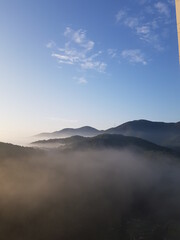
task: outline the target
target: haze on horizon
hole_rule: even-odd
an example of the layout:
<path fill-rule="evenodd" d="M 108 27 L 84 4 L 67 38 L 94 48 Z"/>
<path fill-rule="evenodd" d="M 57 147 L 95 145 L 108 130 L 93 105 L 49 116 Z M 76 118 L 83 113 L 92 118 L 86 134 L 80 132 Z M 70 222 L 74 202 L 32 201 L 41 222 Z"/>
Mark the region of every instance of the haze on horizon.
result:
<path fill-rule="evenodd" d="M 179 105 L 180 99 L 180 71 L 178 63 L 178 48 L 175 1 L 167 0 L 163 1 L 155 0 L 151 1 L 147 0 L 121 1 L 116 2 L 99 0 L 95 1 L 79 0 L 75 1 L 71 0 L 61 1 L 57 0 L 45 1 L 1 0 L 0 5 L 0 30 L 1 34 L 0 45 L 0 64 L 1 68 L 0 75 L 0 141 L 6 141 L 16 143 L 26 142 L 29 136 L 42 132 L 50 132 L 62 129 L 66 127 L 79 127 L 88 125 L 100 129 L 105 129 L 116 126 L 128 121 L 138 119 L 146 119 L 156 121 L 175 122 L 179 121 L 180 111 Z"/>

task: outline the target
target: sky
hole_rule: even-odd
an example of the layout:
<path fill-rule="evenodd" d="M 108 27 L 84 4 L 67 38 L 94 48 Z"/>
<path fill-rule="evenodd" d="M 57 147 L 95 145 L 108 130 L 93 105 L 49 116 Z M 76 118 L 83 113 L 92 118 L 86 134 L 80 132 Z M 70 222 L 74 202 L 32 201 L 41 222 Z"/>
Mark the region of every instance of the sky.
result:
<path fill-rule="evenodd" d="M 175 122 L 180 121 L 180 69 L 178 59 L 177 28 L 174 1 L 170 0 L 159 1 L 155 0 L 76 0 L 0 0 L 0 141 L 13 141 L 18 138 L 31 136 L 40 132 L 49 132 L 68 127 L 80 127 L 86 125 L 90 125 L 99 129 L 104 129 L 116 126 L 124 122 L 137 119 L 146 119 L 156 121 Z"/>

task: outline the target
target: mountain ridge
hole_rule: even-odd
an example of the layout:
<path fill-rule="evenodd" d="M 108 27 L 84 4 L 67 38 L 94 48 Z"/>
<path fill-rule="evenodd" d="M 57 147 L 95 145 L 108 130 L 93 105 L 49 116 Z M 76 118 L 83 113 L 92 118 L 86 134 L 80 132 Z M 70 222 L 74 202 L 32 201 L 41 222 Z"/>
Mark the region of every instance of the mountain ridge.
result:
<path fill-rule="evenodd" d="M 136 121 L 131 121 L 118 126 L 114 128 L 111 128 L 106 131 L 106 133 L 115 134 L 122 134 L 126 136 L 130 136 L 139 137 L 157 144 L 160 145 L 173 148 L 175 146 L 180 149 L 180 142 L 179 140 L 177 145 L 177 140 L 180 136 L 180 122 L 172 123 L 160 122 L 156 122 L 145 120 L 134 120 Z"/>
<path fill-rule="evenodd" d="M 71 150 L 76 150 L 93 149 L 98 150 L 111 148 L 114 149 L 129 149 L 129 148 L 152 152 L 159 152 L 168 154 L 179 157 L 180 159 L 180 153 L 172 149 L 155 144 L 146 140 L 140 138 L 134 137 L 125 136 L 117 134 L 102 134 L 97 136 L 93 137 L 71 136 L 73 137 L 65 138 L 53 139 L 38 141 L 32 143 L 32 146 L 47 148 L 54 148 L 50 146 L 54 146 L 55 149 Z"/>
<path fill-rule="evenodd" d="M 56 131 L 49 133 L 41 133 L 37 135 L 34 136 L 37 137 L 57 137 L 55 136 L 69 137 L 75 135 L 90 136 L 94 136 L 99 134 L 101 134 L 99 133 L 103 131 L 97 129 L 90 126 L 82 126 L 84 127 L 74 128 L 65 128 L 61 130 Z"/>
<path fill-rule="evenodd" d="M 52 138 L 65 138 L 78 135 L 80 136 L 87 137 L 93 137 L 102 134 L 120 134 L 126 136 L 138 137 L 151 142 L 155 143 L 159 145 L 168 147 L 173 148 L 177 150 L 180 150 L 180 121 L 178 122 L 158 122 L 141 119 L 139 120 L 135 120 L 126 122 L 116 127 L 110 128 L 106 130 L 99 130 L 95 128 L 88 126 L 86 126 L 78 128 L 67 128 L 57 131 L 50 133 L 43 133 L 36 135 L 36 138 L 41 138 L 39 139 L 47 138 L 45 139 Z"/>

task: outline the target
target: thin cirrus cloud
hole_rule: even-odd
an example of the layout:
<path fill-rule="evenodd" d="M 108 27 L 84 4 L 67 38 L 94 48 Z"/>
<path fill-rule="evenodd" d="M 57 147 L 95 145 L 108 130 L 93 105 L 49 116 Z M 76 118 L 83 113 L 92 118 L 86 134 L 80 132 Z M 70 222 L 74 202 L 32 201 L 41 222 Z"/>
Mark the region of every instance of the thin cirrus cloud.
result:
<path fill-rule="evenodd" d="M 143 41 L 154 46 L 154 48 L 159 49 L 157 50 L 162 50 L 162 46 L 160 44 L 159 37 L 154 30 L 155 27 L 157 27 L 157 23 L 155 26 L 156 21 L 150 22 L 141 22 L 139 18 L 130 16 L 129 15 L 127 12 L 122 13 L 122 10 L 119 11 L 121 12 L 116 15 L 116 20 L 117 22 L 122 24 L 126 27 L 133 31 L 138 38 Z M 119 16 L 121 15 L 122 17 L 120 18 Z"/>
<path fill-rule="evenodd" d="M 108 55 L 112 58 L 115 58 L 117 55 L 117 49 L 111 49 L 111 48 L 107 50 Z"/>
<path fill-rule="evenodd" d="M 122 10 L 121 11 L 120 9 L 116 15 L 116 22 L 118 22 L 122 20 L 126 15 L 126 12 Z"/>
<path fill-rule="evenodd" d="M 47 48 L 53 48 L 57 45 L 56 44 L 55 42 L 51 40 L 52 41 L 49 41 L 46 45 Z"/>
<path fill-rule="evenodd" d="M 154 5 L 157 10 L 160 14 L 163 14 L 167 17 L 171 16 L 170 15 L 170 10 L 167 4 L 162 2 L 158 2 Z"/>
<path fill-rule="evenodd" d="M 76 43 L 77 44 L 81 47 L 86 51 L 89 51 L 93 49 L 94 48 L 94 44 L 96 44 L 92 41 L 87 39 L 86 35 L 86 31 L 85 31 L 81 29 L 80 29 L 76 31 L 75 31 L 69 27 L 67 27 L 64 33 L 64 36 L 68 38 L 69 39 L 69 43 L 72 42 Z"/>
<path fill-rule="evenodd" d="M 74 77 L 74 78 L 76 81 L 76 83 L 84 85 L 88 83 L 88 80 L 84 77 Z"/>
<path fill-rule="evenodd" d="M 163 41 L 163 31 L 168 26 L 166 25 L 171 23 L 170 18 L 170 9 L 173 5 L 171 0 L 168 0 L 164 2 L 158 1 L 156 3 L 152 4 L 153 3 L 147 0 L 142 0 L 138 2 L 141 6 L 140 10 L 138 15 L 132 15 L 130 10 L 122 10 L 124 9 L 119 10 L 115 17 L 116 17 L 116 23 L 118 23 L 128 28 L 137 36 L 139 40 L 143 41 L 152 46 L 157 50 L 160 51 L 164 50 Z"/>
<path fill-rule="evenodd" d="M 128 50 L 123 50 L 121 54 L 122 58 L 126 59 L 128 62 L 136 64 L 137 63 L 144 64 L 142 65 L 147 65 L 147 60 L 146 60 L 144 55 L 140 49 L 126 49 Z"/>
<path fill-rule="evenodd" d="M 71 29 L 73 28 L 67 27 L 64 33 L 64 36 L 66 40 L 64 47 L 57 48 L 52 54 L 52 57 L 55 57 L 60 65 L 64 64 L 69 65 L 73 65 L 79 68 L 87 71 L 88 70 L 93 70 L 97 71 L 101 73 L 105 72 L 107 65 L 104 61 L 101 60 L 101 56 L 102 52 L 100 51 L 96 52 L 94 49 L 95 43 L 94 41 L 88 39 L 86 31 L 85 31 L 81 29 L 75 30 Z"/>

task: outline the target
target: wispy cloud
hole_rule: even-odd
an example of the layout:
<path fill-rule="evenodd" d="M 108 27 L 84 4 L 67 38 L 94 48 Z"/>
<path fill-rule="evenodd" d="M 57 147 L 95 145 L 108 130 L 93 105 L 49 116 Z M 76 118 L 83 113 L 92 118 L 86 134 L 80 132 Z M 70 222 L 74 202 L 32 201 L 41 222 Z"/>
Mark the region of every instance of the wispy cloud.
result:
<path fill-rule="evenodd" d="M 79 77 L 78 83 L 81 84 L 87 84 L 88 82 L 85 78 L 81 77 L 80 79 Z"/>
<path fill-rule="evenodd" d="M 107 65 L 106 63 L 99 61 L 92 61 L 92 60 L 87 58 L 81 65 L 82 68 L 85 69 L 89 69 L 93 70 L 93 69 L 98 71 L 102 73 L 103 72 L 105 72 Z"/>
<path fill-rule="evenodd" d="M 127 13 L 123 10 L 119 10 L 119 11 L 116 15 L 115 17 L 117 22 L 118 22 L 122 19 L 123 19 L 126 14 Z"/>
<path fill-rule="evenodd" d="M 152 30 L 152 29 L 156 26 L 152 25 L 156 23 L 154 22 L 150 23 L 149 23 L 146 25 L 138 26 L 136 29 L 136 33 L 140 40 L 142 40 L 147 43 L 153 46 L 156 50 L 161 51 L 164 49 L 161 43 L 160 38 L 158 34 Z"/>
<path fill-rule="evenodd" d="M 158 45 L 158 38 L 154 31 L 153 30 L 153 24 L 152 26 L 149 22 L 145 22 L 140 19 L 140 18 L 132 16 L 126 12 L 125 14 L 125 11 L 122 17 L 119 21 L 120 24 L 122 24 L 127 27 L 133 31 L 133 33 L 137 35 L 139 39 L 149 43 L 155 46 Z"/>
<path fill-rule="evenodd" d="M 54 52 L 52 53 L 52 57 L 55 57 L 60 65 L 65 64 L 69 65 L 73 65 L 85 70 L 94 70 L 100 72 L 105 72 L 107 65 L 104 61 L 101 60 L 101 56 L 102 52 L 100 51 L 96 52 L 94 49 L 95 43 L 94 41 L 88 39 L 86 31 L 85 31 L 81 29 L 75 30 L 71 29 L 73 28 L 67 27 L 64 33 L 64 36 L 66 40 L 65 45 L 64 47 L 59 48 Z"/>
<path fill-rule="evenodd" d="M 144 55 L 140 49 L 125 49 L 127 50 L 123 50 L 121 54 L 122 57 L 131 63 L 139 63 L 145 65 L 147 65 L 147 61 L 144 56 Z"/>
<path fill-rule="evenodd" d="M 89 51 L 93 49 L 95 44 L 94 42 L 88 39 L 87 39 L 86 35 L 86 31 L 85 31 L 81 29 L 80 29 L 76 31 L 72 29 L 69 27 L 67 27 L 64 33 L 64 36 L 68 38 L 70 42 L 68 43 L 73 42 L 80 46 L 80 47 L 84 48 L 85 51 Z"/>
<path fill-rule="evenodd" d="M 78 84 L 80 84 L 84 85 L 88 83 L 87 79 L 84 77 L 74 77 L 74 78 Z"/>
<path fill-rule="evenodd" d="M 133 29 L 139 26 L 139 22 L 138 18 L 134 17 L 126 17 L 124 20 L 124 25 L 132 29 Z"/>
<path fill-rule="evenodd" d="M 52 48 L 56 46 L 56 43 L 55 42 L 51 40 L 51 41 L 46 44 L 47 49 L 48 48 Z"/>
<path fill-rule="evenodd" d="M 166 25 L 171 23 L 170 18 L 170 8 L 171 8 L 173 4 L 172 0 L 167 0 L 163 2 L 161 1 L 156 1 L 156 2 L 152 4 L 152 1 L 146 0 L 138 0 L 138 2 L 141 6 L 139 13 L 134 14 L 130 9 L 126 10 L 121 9 L 115 16 L 116 16 L 116 23 L 118 23 L 130 29 L 139 39 L 139 40 L 143 41 L 152 46 L 159 51 L 161 51 L 164 49 L 163 44 L 163 36 L 164 29 L 168 26 Z"/>
<path fill-rule="evenodd" d="M 107 51 L 108 55 L 112 58 L 115 58 L 117 55 L 117 49 L 108 49 Z"/>
<path fill-rule="evenodd" d="M 147 26 L 143 25 L 145 26 L 139 26 L 136 28 L 137 34 L 139 34 L 146 35 L 150 33 L 150 28 L 151 27 Z"/>
<path fill-rule="evenodd" d="M 168 17 L 170 16 L 170 12 L 169 8 L 167 4 L 163 2 L 158 2 L 154 5 L 157 10 L 160 14 L 164 14 L 167 18 Z"/>

